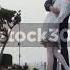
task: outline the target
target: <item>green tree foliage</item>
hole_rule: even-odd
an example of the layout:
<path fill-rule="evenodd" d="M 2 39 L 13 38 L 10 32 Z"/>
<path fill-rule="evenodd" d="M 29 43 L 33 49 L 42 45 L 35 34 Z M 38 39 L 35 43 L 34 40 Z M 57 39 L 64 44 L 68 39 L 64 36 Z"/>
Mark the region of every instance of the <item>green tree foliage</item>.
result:
<path fill-rule="evenodd" d="M 11 22 L 11 18 L 13 17 L 16 12 L 16 11 L 4 9 L 5 8 L 1 8 L 0 13 L 0 19 L 7 20 L 9 22 Z"/>

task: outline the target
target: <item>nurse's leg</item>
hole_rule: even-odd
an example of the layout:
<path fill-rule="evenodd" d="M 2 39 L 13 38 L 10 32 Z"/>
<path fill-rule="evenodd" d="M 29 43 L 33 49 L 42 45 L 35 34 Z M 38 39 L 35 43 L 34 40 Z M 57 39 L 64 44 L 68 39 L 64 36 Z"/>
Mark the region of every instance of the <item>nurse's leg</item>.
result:
<path fill-rule="evenodd" d="M 48 65 L 47 66 L 47 70 L 53 70 L 53 64 L 54 60 L 53 53 L 53 47 L 47 47 L 47 61 Z"/>
<path fill-rule="evenodd" d="M 63 66 L 64 66 L 65 70 L 69 70 L 69 68 L 64 58 L 58 51 L 58 47 L 54 47 L 54 56 L 60 61 Z"/>

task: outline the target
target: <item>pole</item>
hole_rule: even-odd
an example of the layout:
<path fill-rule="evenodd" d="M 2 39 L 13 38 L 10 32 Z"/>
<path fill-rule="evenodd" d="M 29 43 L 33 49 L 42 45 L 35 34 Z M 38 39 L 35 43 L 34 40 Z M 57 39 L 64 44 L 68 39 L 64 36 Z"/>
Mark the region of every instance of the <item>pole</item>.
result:
<path fill-rule="evenodd" d="M 19 50 L 19 67 L 20 65 L 20 23 L 18 24 L 19 30 L 19 40 L 18 44 Z"/>

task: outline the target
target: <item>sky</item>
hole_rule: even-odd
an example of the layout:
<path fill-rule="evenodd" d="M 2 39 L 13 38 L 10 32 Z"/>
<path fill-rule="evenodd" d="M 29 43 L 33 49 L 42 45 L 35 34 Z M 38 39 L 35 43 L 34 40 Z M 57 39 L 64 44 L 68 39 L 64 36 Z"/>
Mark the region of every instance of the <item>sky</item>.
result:
<path fill-rule="evenodd" d="M 21 10 L 22 23 L 43 23 L 44 20 L 47 14 L 47 13 L 44 8 L 44 4 L 45 0 L 0 0 L 1 7 L 3 7 L 7 9 L 15 10 L 19 11 L 17 10 Z M 42 47 L 43 48 L 37 48 L 33 47 L 35 48 L 21 48 L 21 64 L 23 64 L 25 62 L 30 62 L 28 63 L 35 62 L 39 62 L 44 61 L 42 62 L 46 61 L 47 57 L 46 54 L 47 56 L 46 49 Z M 13 55 L 13 61 L 14 63 L 18 63 L 18 59 L 19 61 L 18 56 L 19 53 L 18 50 L 19 52 L 18 48 L 6 48 L 4 51 L 4 53 L 9 53 Z"/>

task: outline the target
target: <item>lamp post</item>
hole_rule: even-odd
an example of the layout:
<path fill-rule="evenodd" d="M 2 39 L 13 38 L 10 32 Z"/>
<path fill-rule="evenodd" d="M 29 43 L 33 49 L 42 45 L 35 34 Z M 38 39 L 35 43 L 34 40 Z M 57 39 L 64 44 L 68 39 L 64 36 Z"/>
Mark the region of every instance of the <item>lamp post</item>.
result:
<path fill-rule="evenodd" d="M 20 49 L 20 21 L 18 25 L 19 29 L 19 40 L 18 44 L 19 50 L 19 67 L 20 65 L 20 56 L 21 58 L 20 54 L 21 56 Z M 19 10 L 19 14 L 21 15 L 21 10 Z"/>

